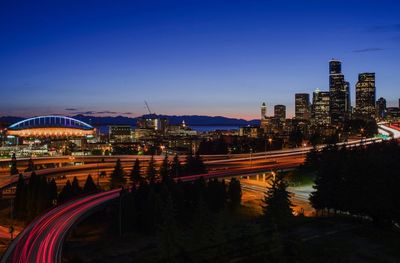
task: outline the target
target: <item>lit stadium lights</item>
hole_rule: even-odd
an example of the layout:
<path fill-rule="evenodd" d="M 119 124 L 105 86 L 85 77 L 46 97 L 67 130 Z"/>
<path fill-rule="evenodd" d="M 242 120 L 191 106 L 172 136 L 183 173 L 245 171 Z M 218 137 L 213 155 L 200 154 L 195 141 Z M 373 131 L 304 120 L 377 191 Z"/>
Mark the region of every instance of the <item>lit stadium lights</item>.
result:
<path fill-rule="evenodd" d="M 10 126 L 7 131 L 7 135 L 11 136 L 24 137 L 89 137 L 95 135 L 95 129 L 91 126 L 79 120 L 67 117 L 59 116 L 41 116 L 39 117 L 31 118 L 16 123 Z"/>

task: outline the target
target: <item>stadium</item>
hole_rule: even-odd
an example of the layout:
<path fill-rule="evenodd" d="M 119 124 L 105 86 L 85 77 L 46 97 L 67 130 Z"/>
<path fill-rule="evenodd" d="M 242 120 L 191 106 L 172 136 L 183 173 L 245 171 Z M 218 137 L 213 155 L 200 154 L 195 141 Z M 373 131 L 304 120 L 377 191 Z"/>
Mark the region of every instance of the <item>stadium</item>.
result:
<path fill-rule="evenodd" d="M 7 135 L 25 138 L 75 138 L 90 137 L 95 135 L 95 129 L 90 125 L 86 123 L 76 119 L 68 117 L 62 116 L 39 116 L 20 121 L 9 126 L 7 130 Z"/>

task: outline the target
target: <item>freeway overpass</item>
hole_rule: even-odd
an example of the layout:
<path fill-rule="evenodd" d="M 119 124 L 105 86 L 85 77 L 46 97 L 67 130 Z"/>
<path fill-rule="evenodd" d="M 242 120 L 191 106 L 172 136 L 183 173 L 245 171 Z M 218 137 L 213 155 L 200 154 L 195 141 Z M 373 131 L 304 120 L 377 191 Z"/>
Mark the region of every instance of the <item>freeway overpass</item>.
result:
<path fill-rule="evenodd" d="M 100 207 L 119 197 L 120 193 L 119 189 L 112 190 L 80 198 L 58 206 L 37 218 L 29 224 L 11 244 L 9 248 L 1 259 L 0 263 L 13 262 L 61 262 L 62 246 L 67 233 L 82 219 Z M 295 152 L 282 152 L 269 155 L 269 157 L 278 159 L 277 163 L 261 164 L 266 160 L 265 156 L 254 156 L 236 158 L 233 163 L 231 159 L 225 160 L 225 165 L 231 165 L 236 162 L 248 165 L 236 167 L 231 167 L 225 170 L 212 171 L 206 174 L 193 176 L 181 177 L 180 179 L 184 181 L 192 181 L 200 177 L 209 178 L 220 178 L 262 173 L 268 170 L 275 169 L 286 169 L 296 167 L 304 161 L 304 154 L 308 150 L 304 149 L 305 152 L 301 151 Z M 372 143 L 377 140 L 369 140 L 366 142 L 356 142 L 349 144 L 349 147 L 362 143 Z"/>

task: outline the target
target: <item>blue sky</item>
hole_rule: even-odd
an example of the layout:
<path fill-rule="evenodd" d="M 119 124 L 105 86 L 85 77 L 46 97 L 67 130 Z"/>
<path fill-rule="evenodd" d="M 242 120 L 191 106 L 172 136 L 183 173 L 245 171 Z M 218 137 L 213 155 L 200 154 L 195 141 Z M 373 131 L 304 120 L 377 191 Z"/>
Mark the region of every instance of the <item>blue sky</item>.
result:
<path fill-rule="evenodd" d="M 143 100 L 148 101 L 153 111 L 164 114 L 192 114 L 219 115 L 249 119 L 258 117 L 260 103 L 266 100 L 270 114 L 275 103 L 288 105 L 289 116 L 293 113 L 294 93 L 328 89 L 328 61 L 332 58 L 343 60 L 343 71 L 352 88 L 352 96 L 354 101 L 354 86 L 359 72 L 376 71 L 377 96 L 384 96 L 390 105 L 396 105 L 400 94 L 400 1 L 321 1 L 315 0 L 293 1 L 204 1 L 198 0 L 176 1 L 155 1 L 149 0 L 127 1 L 61 1 L 1 1 L 0 8 L 0 83 L 1 92 L 0 115 L 14 115 L 27 116 L 54 113 L 64 114 L 89 113 L 100 115 L 119 115 L 136 116 L 146 113 Z"/>

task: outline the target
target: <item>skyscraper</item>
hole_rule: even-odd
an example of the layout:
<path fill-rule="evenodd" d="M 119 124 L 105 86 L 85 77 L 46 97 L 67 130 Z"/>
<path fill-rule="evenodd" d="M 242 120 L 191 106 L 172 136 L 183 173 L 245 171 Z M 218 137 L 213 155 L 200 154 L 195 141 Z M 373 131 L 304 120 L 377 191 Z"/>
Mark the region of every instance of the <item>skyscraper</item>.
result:
<path fill-rule="evenodd" d="M 261 108 L 261 120 L 266 119 L 267 115 L 267 107 L 265 102 L 263 102 Z"/>
<path fill-rule="evenodd" d="M 284 123 L 286 119 L 286 106 L 284 105 L 275 105 L 274 108 L 274 118 L 276 119 L 280 119 L 278 120 L 282 123 Z"/>
<path fill-rule="evenodd" d="M 313 94 L 312 115 L 312 123 L 318 126 L 326 126 L 330 124 L 330 92 L 316 90 Z"/>
<path fill-rule="evenodd" d="M 299 120 L 308 121 L 310 118 L 310 101 L 309 94 L 307 93 L 296 93 L 295 96 L 295 118 Z"/>
<path fill-rule="evenodd" d="M 382 119 L 386 116 L 386 108 L 387 108 L 386 104 L 386 100 L 382 97 L 376 101 L 376 117 Z"/>
<path fill-rule="evenodd" d="M 375 77 L 375 73 L 360 73 L 358 77 L 358 81 L 356 85 L 356 115 L 361 118 L 374 118 L 376 110 L 375 105 L 376 96 Z"/>
<path fill-rule="evenodd" d="M 335 125 L 342 124 L 349 116 L 351 110 L 350 95 L 350 86 L 349 82 L 345 81 L 344 76 L 341 71 L 341 62 L 337 60 L 331 60 L 329 63 L 329 81 L 330 103 L 330 109 L 331 123 Z"/>

